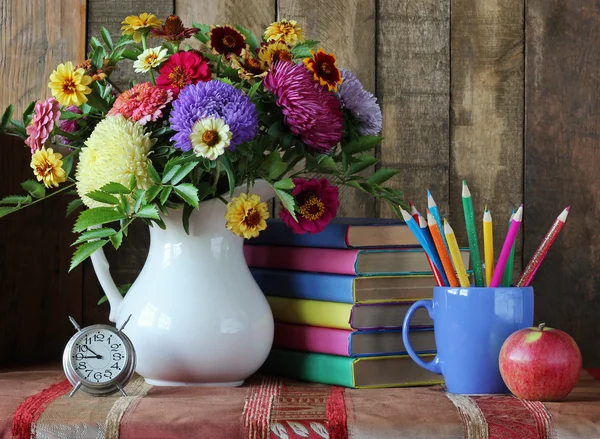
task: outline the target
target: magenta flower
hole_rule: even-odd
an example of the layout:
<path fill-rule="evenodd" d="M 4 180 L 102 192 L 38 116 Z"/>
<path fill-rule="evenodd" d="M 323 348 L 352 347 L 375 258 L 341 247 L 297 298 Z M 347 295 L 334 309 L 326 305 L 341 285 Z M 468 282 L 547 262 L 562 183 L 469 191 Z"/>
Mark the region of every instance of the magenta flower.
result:
<path fill-rule="evenodd" d="M 282 108 L 285 122 L 290 128 L 293 134 L 300 136 L 301 140 L 311 149 L 320 152 L 328 152 L 341 140 L 343 128 L 343 117 L 340 107 L 340 103 L 334 94 L 320 86 L 314 81 L 312 73 L 303 65 L 285 61 L 277 61 L 266 76 L 263 82 L 264 87 L 277 97 L 277 105 Z"/>
<path fill-rule="evenodd" d="M 297 178 L 293 180 L 295 185 L 292 194 L 296 202 L 297 223 L 288 210 L 281 206 L 280 216 L 287 226 L 296 234 L 315 233 L 321 232 L 336 215 L 339 204 L 339 194 L 338 187 L 330 184 L 329 180 L 325 178 L 319 179 L 313 178 L 309 180 L 302 178 Z"/>
<path fill-rule="evenodd" d="M 67 133 L 72 133 L 76 131 L 78 127 L 76 120 L 59 120 L 59 129 Z M 83 114 L 80 108 L 74 105 L 65 108 L 66 112 L 67 111 L 78 114 Z M 65 137 L 61 135 L 57 136 L 57 141 L 63 144 L 69 145 L 71 141 Z M 87 119 L 84 115 L 81 119 Z"/>
<path fill-rule="evenodd" d="M 29 146 L 32 154 L 42 148 L 48 139 L 55 125 L 60 117 L 60 106 L 58 102 L 53 96 L 44 101 L 38 101 L 35 105 L 32 123 L 26 129 L 28 137 L 25 141 L 25 145 Z"/>

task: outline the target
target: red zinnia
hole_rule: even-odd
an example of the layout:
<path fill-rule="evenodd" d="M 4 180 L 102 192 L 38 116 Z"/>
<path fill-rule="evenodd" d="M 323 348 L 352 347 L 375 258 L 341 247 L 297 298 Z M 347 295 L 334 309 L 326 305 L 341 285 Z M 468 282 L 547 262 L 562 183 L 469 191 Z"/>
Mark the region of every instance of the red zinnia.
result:
<path fill-rule="evenodd" d="M 297 204 L 296 211 L 297 223 L 293 218 L 289 211 L 282 206 L 280 213 L 280 217 L 285 223 L 295 234 L 316 233 L 321 232 L 336 215 L 339 204 L 339 196 L 338 187 L 330 184 L 329 180 L 325 178 L 319 179 L 314 178 L 309 180 L 302 178 L 296 178 L 293 181 L 296 186 L 292 192 Z"/>
<path fill-rule="evenodd" d="M 209 45 L 215 54 L 220 54 L 225 55 L 228 59 L 232 54 L 235 55 L 240 56 L 243 49 L 248 49 L 245 40 L 245 36 L 230 26 L 213 26 L 209 34 L 210 40 Z"/>
<path fill-rule="evenodd" d="M 342 83 L 342 77 L 340 71 L 336 65 L 336 57 L 332 54 L 328 54 L 321 49 L 318 49 L 317 53 L 311 51 L 313 58 L 304 59 L 303 61 L 306 66 L 313 74 L 314 79 L 320 83 L 320 85 L 325 86 L 331 91 L 337 91 L 337 85 Z"/>
<path fill-rule="evenodd" d="M 207 82 L 211 80 L 211 72 L 208 64 L 201 54 L 195 51 L 182 51 L 174 54 L 163 64 L 160 70 L 160 74 L 156 81 L 157 86 L 172 91 L 174 97 L 177 97 L 180 91 L 186 86 L 190 84 L 195 84 L 199 82 Z"/>

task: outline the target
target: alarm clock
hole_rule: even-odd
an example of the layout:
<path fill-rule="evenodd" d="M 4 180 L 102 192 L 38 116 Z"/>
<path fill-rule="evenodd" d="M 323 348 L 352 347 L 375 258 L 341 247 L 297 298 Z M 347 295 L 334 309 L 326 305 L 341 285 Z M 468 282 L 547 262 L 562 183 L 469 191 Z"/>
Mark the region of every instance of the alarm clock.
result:
<path fill-rule="evenodd" d="M 126 396 L 124 388 L 133 375 L 136 364 L 136 356 L 134 346 L 126 334 L 122 331 L 131 316 L 126 321 L 119 329 L 108 325 L 99 324 L 81 328 L 73 318 L 68 317 L 77 330 L 66 346 L 63 355 L 63 367 L 66 377 L 74 387 L 69 396 L 73 396 L 79 389 L 91 395 L 98 396 L 114 394 L 119 391 Z"/>

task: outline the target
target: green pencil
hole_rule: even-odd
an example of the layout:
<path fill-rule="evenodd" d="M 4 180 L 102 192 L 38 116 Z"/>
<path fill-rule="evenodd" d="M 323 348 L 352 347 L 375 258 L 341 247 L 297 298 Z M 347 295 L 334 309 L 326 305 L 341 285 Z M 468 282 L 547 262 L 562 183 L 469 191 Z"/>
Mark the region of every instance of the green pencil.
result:
<path fill-rule="evenodd" d="M 516 241 L 512 247 L 505 268 L 502 281 L 502 286 L 506 287 L 510 287 L 512 283 L 513 273 L 514 261 L 515 255 Z M 516 211 L 513 209 L 510 217 L 509 224 L 509 228 L 512 221 L 512 219 Z"/>
<path fill-rule="evenodd" d="M 467 233 L 473 270 L 475 279 L 475 287 L 484 287 L 483 273 L 480 256 L 476 229 L 474 215 L 472 199 L 469 189 L 465 180 L 463 180 L 462 199 Z"/>

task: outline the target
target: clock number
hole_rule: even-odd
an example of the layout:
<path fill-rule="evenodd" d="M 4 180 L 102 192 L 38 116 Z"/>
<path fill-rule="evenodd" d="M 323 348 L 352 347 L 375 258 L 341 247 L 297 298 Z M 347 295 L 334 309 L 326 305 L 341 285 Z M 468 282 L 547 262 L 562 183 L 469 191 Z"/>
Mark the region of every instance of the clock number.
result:
<path fill-rule="evenodd" d="M 118 361 L 122 359 L 123 357 L 123 355 L 119 353 L 113 353 L 112 359 L 115 361 Z"/>
<path fill-rule="evenodd" d="M 84 340 L 84 344 L 87 345 L 92 343 L 92 338 L 90 336 L 86 335 Z"/>
<path fill-rule="evenodd" d="M 101 333 L 97 333 L 93 335 L 93 338 L 95 342 L 99 342 L 104 341 L 105 337 L 105 335 Z"/>
<path fill-rule="evenodd" d="M 88 369 L 84 370 L 84 374 L 85 373 L 87 372 L 86 379 L 89 378 L 90 375 L 93 370 L 91 369 Z"/>
<path fill-rule="evenodd" d="M 110 346 L 111 342 L 112 336 L 111 334 L 108 338 L 107 342 Z"/>
<path fill-rule="evenodd" d="M 78 353 L 82 353 L 86 351 L 86 349 L 85 345 L 78 344 L 77 347 L 77 349 Z"/>
<path fill-rule="evenodd" d="M 115 343 L 116 344 L 111 344 L 111 351 L 117 351 L 121 346 L 121 344 Z"/>
<path fill-rule="evenodd" d="M 117 362 L 110 367 L 113 369 L 121 370 L 121 369 L 118 363 Z"/>
<path fill-rule="evenodd" d="M 84 361 L 82 361 L 78 363 L 78 369 L 82 370 L 87 368 L 88 366 L 86 362 Z"/>
<path fill-rule="evenodd" d="M 82 353 L 78 353 L 75 355 L 75 359 L 78 361 L 83 359 L 84 357 Z"/>
<path fill-rule="evenodd" d="M 111 377 L 112 379 L 112 371 L 107 369 L 104 373 L 104 377 L 106 377 L 110 379 Z"/>
<path fill-rule="evenodd" d="M 97 382 L 98 381 L 103 377 L 102 372 L 95 372 L 93 376 L 94 380 L 95 378 Z"/>

